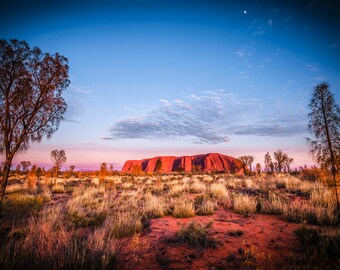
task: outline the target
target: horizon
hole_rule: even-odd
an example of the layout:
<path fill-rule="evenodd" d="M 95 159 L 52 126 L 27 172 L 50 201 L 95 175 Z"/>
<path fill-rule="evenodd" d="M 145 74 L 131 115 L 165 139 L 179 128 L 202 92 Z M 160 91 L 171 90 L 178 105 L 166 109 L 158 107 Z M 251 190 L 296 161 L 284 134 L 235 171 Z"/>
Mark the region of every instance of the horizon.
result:
<path fill-rule="evenodd" d="M 31 47 L 38 46 L 43 52 L 63 54 L 69 60 L 71 84 L 64 94 L 69 107 L 64 120 L 50 140 L 44 138 L 40 144 L 33 143 L 27 151 L 16 156 L 13 163 L 13 168 L 24 159 L 43 167 L 51 167 L 50 152 L 54 149 L 65 149 L 67 161 L 62 170 L 74 164 L 77 170 L 99 169 L 101 163 L 113 164 L 115 169 L 122 168 L 126 160 L 138 160 L 158 156 L 180 156 L 213 153 L 220 153 L 237 158 L 243 155 L 255 155 L 255 162 L 262 165 L 265 153 L 281 149 L 294 159 L 293 168 L 316 165 L 308 150 L 305 138 L 311 136 L 307 131 L 309 104 L 315 86 L 322 81 L 329 82 L 331 91 L 339 105 L 340 71 L 340 37 L 337 27 L 340 23 L 338 15 L 339 7 L 332 2 L 301 1 L 297 3 L 280 1 L 242 1 L 236 4 L 231 1 L 142 1 L 82 2 L 76 1 L 66 2 L 18 1 L 18 3 L 5 3 L 0 13 L 0 38 L 25 40 Z"/>

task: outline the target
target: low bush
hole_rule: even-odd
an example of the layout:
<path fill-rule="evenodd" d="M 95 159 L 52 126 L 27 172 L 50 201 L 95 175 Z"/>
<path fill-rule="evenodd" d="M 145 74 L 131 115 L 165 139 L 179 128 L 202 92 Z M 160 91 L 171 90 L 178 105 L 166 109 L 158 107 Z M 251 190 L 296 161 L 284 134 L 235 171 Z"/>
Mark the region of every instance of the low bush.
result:
<path fill-rule="evenodd" d="M 255 197 L 252 197 L 248 195 L 236 194 L 234 196 L 233 204 L 233 208 L 235 213 L 246 214 L 248 214 L 256 212 L 257 202 Z"/>
<path fill-rule="evenodd" d="M 202 195 L 195 197 L 194 204 L 194 206 L 196 210 L 196 214 L 199 215 L 212 215 L 217 207 L 217 203 L 211 198 L 205 195 Z"/>
<path fill-rule="evenodd" d="M 191 221 L 187 226 L 181 225 L 180 224 L 180 229 L 177 233 L 177 236 L 180 242 L 185 243 L 192 247 L 201 247 L 208 248 L 215 247 L 217 242 L 217 240 L 210 236 L 209 231 L 212 228 L 213 222 L 209 222 L 208 224 L 202 224 L 195 221 Z"/>
<path fill-rule="evenodd" d="M 301 263 L 304 265 L 304 269 L 315 269 L 315 265 L 319 267 L 316 269 L 338 269 L 339 265 L 340 255 L 340 234 L 336 230 L 332 231 L 325 229 L 321 230 L 319 229 L 307 228 L 303 226 L 295 231 L 294 232 L 300 240 L 304 254 L 303 259 Z"/>
<path fill-rule="evenodd" d="M 177 218 L 184 218 L 191 217 L 195 216 L 195 210 L 191 201 L 185 199 L 183 200 L 178 200 L 176 204 L 174 206 L 173 212 L 173 216 Z"/>

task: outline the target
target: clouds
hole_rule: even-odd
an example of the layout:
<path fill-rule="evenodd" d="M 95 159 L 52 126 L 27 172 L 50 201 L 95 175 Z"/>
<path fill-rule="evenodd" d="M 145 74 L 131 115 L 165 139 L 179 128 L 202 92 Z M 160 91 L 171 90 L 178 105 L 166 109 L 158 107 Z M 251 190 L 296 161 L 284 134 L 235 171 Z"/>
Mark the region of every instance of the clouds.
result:
<path fill-rule="evenodd" d="M 87 99 L 88 100 L 91 96 L 93 91 L 85 87 L 80 86 L 72 84 L 71 84 L 69 88 L 65 91 L 65 98 L 67 102 L 68 106 L 67 112 L 66 112 L 65 116 L 65 120 L 66 122 L 77 123 L 79 124 L 83 122 L 78 120 L 80 117 L 85 114 L 88 109 L 85 105 Z"/>
<path fill-rule="evenodd" d="M 277 117 L 273 118 L 263 115 L 262 109 L 263 105 L 261 101 L 253 98 L 247 98 L 238 94 L 226 92 L 222 89 L 210 91 L 204 91 L 183 97 L 181 99 L 169 100 L 161 99 L 159 107 L 154 108 L 138 116 L 121 119 L 115 122 L 109 130 L 110 135 L 107 139 L 140 139 L 163 140 L 179 139 L 198 144 L 215 144 L 229 142 L 230 136 L 237 135 L 280 136 L 290 136 L 299 134 L 305 131 L 305 125 L 300 121 L 295 121 L 302 118 L 287 115 L 283 116 L 276 110 Z M 267 120 L 265 123 L 260 121 Z"/>

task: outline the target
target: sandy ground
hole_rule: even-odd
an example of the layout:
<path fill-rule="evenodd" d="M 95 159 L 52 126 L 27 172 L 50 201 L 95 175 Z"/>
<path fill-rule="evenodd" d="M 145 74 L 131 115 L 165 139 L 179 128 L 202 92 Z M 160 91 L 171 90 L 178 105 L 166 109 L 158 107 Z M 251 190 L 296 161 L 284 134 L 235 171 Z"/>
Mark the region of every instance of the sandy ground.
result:
<path fill-rule="evenodd" d="M 139 237 L 135 237 L 129 245 L 128 250 L 130 251 L 125 260 L 120 267 L 127 269 L 231 269 L 289 269 L 294 263 L 294 258 L 298 258 L 300 254 L 300 245 L 298 240 L 293 231 L 299 227 L 299 225 L 285 222 L 278 216 L 257 214 L 246 217 L 244 215 L 236 214 L 231 211 L 220 208 L 214 215 L 208 216 L 198 216 L 191 218 L 186 218 L 178 219 L 171 217 L 167 217 L 151 220 L 151 226 Z M 192 248 L 187 245 L 173 241 L 179 228 L 179 223 L 186 224 L 192 220 L 195 220 L 199 222 L 206 223 L 213 220 L 213 226 L 210 232 L 213 237 L 218 240 L 216 248 L 202 248 L 198 247 Z M 240 230 L 244 233 L 240 236 L 232 236 L 227 232 L 236 230 Z"/>

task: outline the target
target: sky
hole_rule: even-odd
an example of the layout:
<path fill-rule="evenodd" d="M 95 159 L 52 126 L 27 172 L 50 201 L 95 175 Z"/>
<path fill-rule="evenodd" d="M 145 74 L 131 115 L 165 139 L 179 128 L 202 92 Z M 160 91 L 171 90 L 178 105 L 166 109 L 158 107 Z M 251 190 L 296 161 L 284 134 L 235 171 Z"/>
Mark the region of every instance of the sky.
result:
<path fill-rule="evenodd" d="M 338 105 L 340 97 L 340 33 L 337 28 L 340 24 L 340 0 L 282 1 L 120 1 L 4 1 L 0 9 L 0 38 L 25 40 L 33 47 L 38 46 L 43 52 L 58 53 L 68 57 L 71 83 L 64 93 L 68 108 L 65 119 L 50 140 L 44 139 L 40 144 L 32 144 L 28 151 L 15 157 L 14 164 L 26 159 L 40 166 L 51 167 L 50 152 L 54 149 L 64 149 L 68 158 L 63 170 L 74 164 L 77 169 L 98 169 L 102 161 L 112 165 L 119 170 L 127 159 L 139 159 L 161 155 L 190 155 L 216 152 L 236 157 L 249 154 L 255 156 L 255 163 L 263 163 L 265 153 L 281 149 L 294 159 L 294 167 L 315 164 L 306 144 L 309 104 L 314 87 L 320 82 L 327 81 Z"/>

